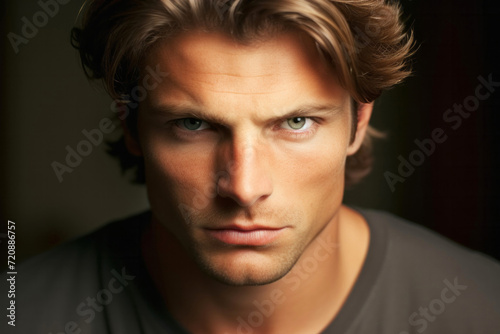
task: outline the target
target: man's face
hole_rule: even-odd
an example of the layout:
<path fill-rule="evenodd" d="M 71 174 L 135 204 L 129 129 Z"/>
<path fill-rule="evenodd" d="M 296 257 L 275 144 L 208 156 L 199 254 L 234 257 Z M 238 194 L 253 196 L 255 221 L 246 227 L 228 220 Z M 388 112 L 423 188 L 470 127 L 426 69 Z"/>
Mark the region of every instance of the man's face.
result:
<path fill-rule="evenodd" d="M 162 225 L 176 238 L 204 271 L 224 283 L 235 285 L 267 284 L 280 278 L 290 270 L 307 247 L 328 224 L 334 222 L 341 204 L 344 186 L 344 168 L 346 157 L 357 149 L 349 142 L 352 117 L 349 95 L 338 83 L 334 74 L 319 55 L 313 42 L 299 33 L 284 33 L 268 40 L 242 45 L 219 33 L 191 32 L 182 34 L 160 45 L 148 59 L 150 66 L 159 65 L 168 75 L 156 89 L 150 92 L 138 115 L 138 143 L 145 162 L 146 182 L 154 220 Z"/>

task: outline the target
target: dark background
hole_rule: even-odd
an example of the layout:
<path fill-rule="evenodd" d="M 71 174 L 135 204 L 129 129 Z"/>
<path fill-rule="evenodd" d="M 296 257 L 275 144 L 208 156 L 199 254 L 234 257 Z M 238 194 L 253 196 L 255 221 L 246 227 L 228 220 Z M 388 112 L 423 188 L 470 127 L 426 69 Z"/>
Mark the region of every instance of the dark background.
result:
<path fill-rule="evenodd" d="M 500 58 L 498 19 L 500 13 L 494 1 L 444 1 L 402 0 L 401 4 L 409 27 L 413 29 L 419 47 L 413 62 L 414 75 L 402 85 L 384 94 L 376 103 L 372 124 L 387 134 L 387 138 L 376 143 L 376 159 L 373 172 L 361 183 L 347 192 L 345 202 L 355 205 L 386 210 L 426 226 L 464 245 L 500 259 L 499 226 L 500 216 L 498 186 L 500 134 L 499 130 L 500 88 L 454 131 L 443 119 L 443 114 L 455 104 L 462 104 L 468 96 L 474 95 L 479 75 L 487 79 L 492 72 L 494 81 L 500 82 L 497 62 Z M 20 33 L 23 16 L 31 18 L 40 8 L 36 1 L 11 1 L 1 1 L 1 41 L 0 158 L 0 242 L 1 254 L 7 254 L 5 234 L 8 219 L 16 222 L 18 261 L 50 248 L 59 243 L 96 228 L 106 222 L 145 209 L 147 204 L 143 187 L 130 185 L 120 174 L 118 164 L 105 155 L 105 145 L 100 145 L 70 174 L 65 174 L 63 183 L 59 183 L 51 167 L 53 161 L 64 162 L 66 144 L 75 147 L 84 137 L 80 131 L 97 127 L 100 120 L 111 115 L 109 99 L 98 86 L 87 82 L 79 66 L 76 54 L 69 44 L 69 33 L 83 1 L 74 0 L 60 7 L 58 12 L 16 55 L 7 37 L 8 32 Z M 397 183 L 392 192 L 384 176 L 387 171 L 397 174 L 400 155 L 407 158 L 417 147 L 413 141 L 428 139 L 435 128 L 442 128 L 448 137 L 403 183 Z M 105 138 L 112 139 L 119 135 L 117 130 Z"/>
<path fill-rule="evenodd" d="M 460 243 L 500 259 L 500 207 L 499 181 L 500 141 L 499 119 L 500 105 L 500 89 L 480 104 L 479 108 L 454 131 L 443 119 L 443 114 L 455 104 L 462 104 L 467 97 L 475 94 L 479 76 L 486 78 L 493 72 L 493 81 L 500 82 L 498 62 L 500 58 L 499 21 L 499 5 L 493 1 L 434 1 L 402 0 L 408 24 L 413 30 L 419 47 L 413 62 L 414 74 L 404 85 L 386 93 L 377 103 L 372 124 L 388 134 L 387 140 L 378 141 L 376 148 L 376 163 L 373 172 L 362 184 L 347 193 L 346 201 L 370 207 L 382 208 L 428 227 Z M 449 138 L 443 143 L 437 145 L 435 152 L 402 183 L 396 183 L 394 193 L 390 189 L 384 177 L 386 170 L 397 174 L 400 154 L 406 159 L 417 147 L 414 141 L 429 138 L 434 128 L 442 128 Z"/>

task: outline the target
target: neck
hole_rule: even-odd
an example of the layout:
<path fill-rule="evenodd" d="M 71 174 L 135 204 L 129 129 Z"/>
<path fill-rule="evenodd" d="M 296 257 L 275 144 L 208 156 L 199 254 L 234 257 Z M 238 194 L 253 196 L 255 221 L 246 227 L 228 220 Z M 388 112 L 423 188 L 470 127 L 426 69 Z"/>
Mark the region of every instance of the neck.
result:
<path fill-rule="evenodd" d="M 184 328 L 195 333 L 265 333 L 320 332 L 333 320 L 345 301 L 359 273 L 367 251 L 369 238 L 368 228 L 362 217 L 353 211 L 343 207 L 335 217 L 310 244 L 293 268 L 286 276 L 268 285 L 239 287 L 225 285 L 205 274 L 189 256 L 174 236 L 158 223 L 154 221 L 143 237 L 143 252 L 147 267 L 171 314 Z"/>

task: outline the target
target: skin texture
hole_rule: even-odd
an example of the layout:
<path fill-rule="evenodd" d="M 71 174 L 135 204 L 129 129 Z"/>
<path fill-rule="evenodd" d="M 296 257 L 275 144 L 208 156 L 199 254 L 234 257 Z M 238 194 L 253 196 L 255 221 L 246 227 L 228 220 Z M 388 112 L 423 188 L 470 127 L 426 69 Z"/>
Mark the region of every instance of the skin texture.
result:
<path fill-rule="evenodd" d="M 251 326 L 255 332 L 265 333 L 294 332 L 300 327 L 306 332 L 319 332 L 337 313 L 359 273 L 368 245 L 368 229 L 360 215 L 341 205 L 344 188 L 345 159 L 360 147 L 371 112 L 371 105 L 361 105 L 358 111 L 358 127 L 355 141 L 350 141 L 352 116 L 349 94 L 339 84 L 333 71 L 319 55 L 312 41 L 298 33 L 284 33 L 264 40 L 243 45 L 220 33 L 195 31 L 181 34 L 159 45 L 146 61 L 154 67 L 157 63 L 168 76 L 147 98 L 140 108 L 138 119 L 138 138 L 126 135 L 129 151 L 145 158 L 147 189 L 153 215 L 152 227 L 144 237 L 143 251 L 148 268 L 172 315 L 190 331 L 198 333 L 234 333 L 255 307 L 255 300 L 269 300 L 276 289 L 283 293 L 286 303 L 273 302 L 273 314 L 262 324 Z M 233 227 L 276 231 L 277 236 L 257 246 L 239 239 L 236 245 L 222 242 L 210 233 L 214 230 L 226 232 Z M 322 263 L 305 275 L 304 265 L 314 260 Z M 314 315 L 306 314 L 307 307 L 318 310 Z"/>

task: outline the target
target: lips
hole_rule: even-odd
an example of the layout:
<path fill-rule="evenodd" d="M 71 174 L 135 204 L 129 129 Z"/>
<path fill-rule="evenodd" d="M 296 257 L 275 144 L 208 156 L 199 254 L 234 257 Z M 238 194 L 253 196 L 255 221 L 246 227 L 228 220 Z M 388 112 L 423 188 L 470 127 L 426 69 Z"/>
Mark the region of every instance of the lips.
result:
<path fill-rule="evenodd" d="M 254 226 L 247 227 L 233 226 L 217 229 L 208 229 L 206 230 L 211 237 L 223 243 L 231 245 L 252 246 L 263 246 L 271 244 L 273 242 L 284 232 L 285 228 L 270 228 Z"/>

